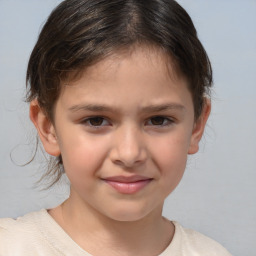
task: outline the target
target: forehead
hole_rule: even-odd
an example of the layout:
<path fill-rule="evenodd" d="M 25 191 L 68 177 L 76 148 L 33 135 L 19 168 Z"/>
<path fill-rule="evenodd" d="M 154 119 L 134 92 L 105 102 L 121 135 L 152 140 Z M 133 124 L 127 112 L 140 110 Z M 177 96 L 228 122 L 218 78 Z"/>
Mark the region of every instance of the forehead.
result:
<path fill-rule="evenodd" d="M 116 75 L 117 77 L 119 71 L 126 72 L 128 74 L 132 71 L 127 63 L 128 62 L 133 62 L 133 65 L 136 65 L 136 73 L 138 74 L 146 70 L 143 68 L 147 65 L 147 71 L 152 70 L 151 75 L 156 78 L 157 76 L 175 81 L 176 80 L 186 80 L 186 77 L 181 73 L 177 63 L 171 56 L 162 50 L 157 47 L 151 46 L 135 46 L 137 45 L 129 47 L 128 49 L 120 49 L 101 60 L 97 62 L 93 65 L 85 68 L 81 70 L 71 73 L 65 81 L 61 85 L 68 86 L 77 86 L 81 85 L 81 80 L 95 80 L 95 81 L 103 79 L 105 80 L 112 79 Z M 149 74 L 146 75 L 150 78 Z"/>
<path fill-rule="evenodd" d="M 130 51 L 122 52 L 118 52 L 85 69 L 77 79 L 65 83 L 59 99 L 69 105 L 74 101 L 83 103 L 83 101 L 95 103 L 96 102 L 107 104 L 109 103 L 119 105 L 130 105 L 127 103 L 131 102 L 139 106 L 155 103 L 165 100 L 179 101 L 181 97 L 192 98 L 187 88 L 187 80 L 179 73 L 171 58 L 166 56 L 162 51 L 148 48 L 137 48 Z"/>

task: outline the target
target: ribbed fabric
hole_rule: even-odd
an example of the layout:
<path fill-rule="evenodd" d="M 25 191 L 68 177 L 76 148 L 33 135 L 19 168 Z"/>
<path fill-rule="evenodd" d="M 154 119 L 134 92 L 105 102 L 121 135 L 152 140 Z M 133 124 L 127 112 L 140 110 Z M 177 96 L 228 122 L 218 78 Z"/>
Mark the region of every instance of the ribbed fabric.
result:
<path fill-rule="evenodd" d="M 0 256 L 92 256 L 92 255 L 83 250 L 78 244 L 76 244 L 48 213 L 44 208 L 43 210 L 37 212 L 33 212 L 21 217 L 16 220 L 9 218 L 0 219 Z M 175 226 L 175 233 L 172 241 L 168 247 L 158 256 L 228 256 L 232 256 L 221 245 L 209 238 L 193 230 L 185 229 L 176 222 L 173 222 Z"/>

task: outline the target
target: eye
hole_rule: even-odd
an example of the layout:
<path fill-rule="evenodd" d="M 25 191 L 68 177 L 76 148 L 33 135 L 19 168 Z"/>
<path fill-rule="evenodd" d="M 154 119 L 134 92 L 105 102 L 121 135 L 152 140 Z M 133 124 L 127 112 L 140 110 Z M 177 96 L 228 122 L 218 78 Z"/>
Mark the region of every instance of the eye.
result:
<path fill-rule="evenodd" d="M 82 121 L 82 123 L 88 126 L 94 127 L 98 127 L 105 126 L 109 125 L 109 123 L 105 118 L 101 117 L 92 117 L 88 118 Z"/>
<path fill-rule="evenodd" d="M 173 123 L 173 120 L 170 119 L 166 117 L 162 116 L 153 116 L 155 117 L 151 117 L 146 123 L 147 125 L 154 126 L 167 126 Z"/>

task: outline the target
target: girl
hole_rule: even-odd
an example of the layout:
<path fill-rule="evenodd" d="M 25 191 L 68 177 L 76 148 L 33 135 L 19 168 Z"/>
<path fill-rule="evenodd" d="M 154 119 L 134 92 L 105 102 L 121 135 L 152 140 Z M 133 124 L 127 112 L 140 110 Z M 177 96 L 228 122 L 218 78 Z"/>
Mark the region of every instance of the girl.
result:
<path fill-rule="evenodd" d="M 123 256 L 138 255 L 143 256 L 164 255 L 212 255 L 225 256 L 230 255 L 221 245 L 196 232 L 182 228 L 178 223 L 170 221 L 161 216 L 165 198 L 173 191 L 180 181 L 185 170 L 187 155 L 196 153 L 210 110 L 210 101 L 207 95 L 212 83 L 211 67 L 206 53 L 198 38 L 192 22 L 185 10 L 172 0 L 65 0 L 51 14 L 42 30 L 30 58 L 27 71 L 28 99 L 30 103 L 30 117 L 37 130 L 45 151 L 55 159 L 55 164 L 50 167 L 47 175 L 53 175 L 56 183 L 64 171 L 70 181 L 70 197 L 58 207 L 28 214 L 16 220 L 10 219 L 0 219 L 0 256 L 65 255 Z"/>

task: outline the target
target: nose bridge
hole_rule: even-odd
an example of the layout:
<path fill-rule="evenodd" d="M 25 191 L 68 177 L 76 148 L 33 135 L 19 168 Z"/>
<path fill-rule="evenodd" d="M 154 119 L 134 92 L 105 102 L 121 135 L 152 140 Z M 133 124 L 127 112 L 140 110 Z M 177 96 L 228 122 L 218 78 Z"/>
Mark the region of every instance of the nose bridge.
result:
<path fill-rule="evenodd" d="M 116 132 L 113 151 L 113 159 L 116 163 L 121 164 L 127 167 L 131 167 L 135 165 L 139 164 L 145 161 L 146 157 L 146 150 L 145 146 L 144 137 L 142 133 L 142 130 L 134 125 L 122 125 Z"/>

